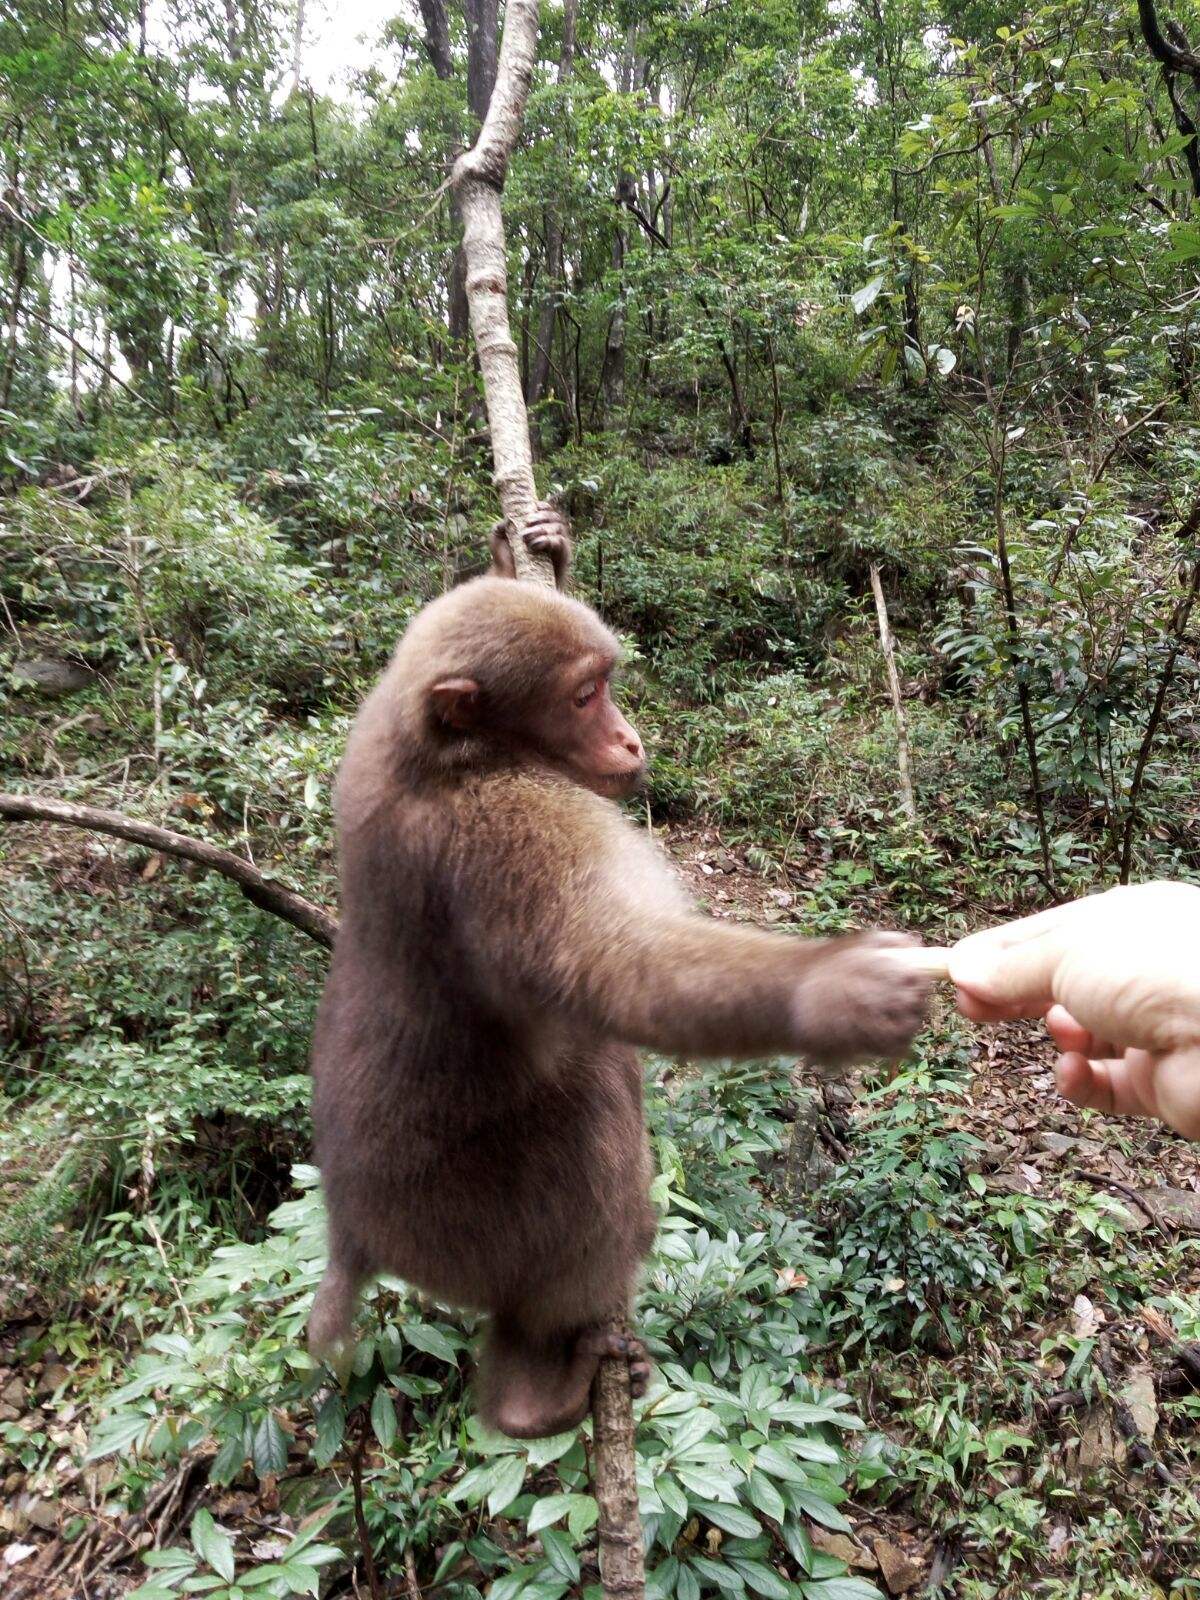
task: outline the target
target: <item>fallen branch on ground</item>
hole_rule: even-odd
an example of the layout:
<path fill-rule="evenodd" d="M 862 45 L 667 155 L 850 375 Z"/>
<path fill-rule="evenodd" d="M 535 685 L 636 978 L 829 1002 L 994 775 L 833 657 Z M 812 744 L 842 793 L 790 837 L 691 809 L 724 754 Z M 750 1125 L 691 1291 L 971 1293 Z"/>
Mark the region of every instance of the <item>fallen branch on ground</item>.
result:
<path fill-rule="evenodd" d="M 1126 1440 L 1131 1458 L 1165 1485 L 1175 1483 L 1175 1476 L 1154 1454 L 1139 1427 L 1128 1404 L 1122 1399 L 1119 1392 L 1120 1376 L 1108 1342 L 1102 1338 L 1096 1346 L 1095 1360 L 1106 1380 L 1114 1420 L 1118 1429 Z"/>

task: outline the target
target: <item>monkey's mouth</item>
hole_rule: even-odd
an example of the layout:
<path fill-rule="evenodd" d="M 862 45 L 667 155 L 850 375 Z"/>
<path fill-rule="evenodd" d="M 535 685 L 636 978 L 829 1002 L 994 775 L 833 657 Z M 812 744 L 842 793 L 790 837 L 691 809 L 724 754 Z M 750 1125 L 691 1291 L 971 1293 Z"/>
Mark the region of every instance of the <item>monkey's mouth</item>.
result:
<path fill-rule="evenodd" d="M 596 792 L 603 796 L 618 799 L 631 798 L 639 794 L 645 789 L 647 782 L 647 766 L 643 764 L 631 772 L 612 772 L 598 775 L 592 782 Z"/>

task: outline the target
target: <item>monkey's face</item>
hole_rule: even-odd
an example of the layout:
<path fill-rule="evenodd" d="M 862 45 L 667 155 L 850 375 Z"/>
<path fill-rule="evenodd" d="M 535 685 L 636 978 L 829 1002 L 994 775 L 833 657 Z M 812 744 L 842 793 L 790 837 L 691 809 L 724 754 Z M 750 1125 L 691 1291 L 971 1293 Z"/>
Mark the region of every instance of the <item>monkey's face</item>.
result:
<path fill-rule="evenodd" d="M 645 777 L 646 756 L 639 736 L 611 699 L 610 684 L 614 663 L 611 657 L 592 657 L 579 660 L 550 683 L 542 705 L 530 715 L 530 731 L 538 751 L 582 785 L 607 798 L 623 798 L 636 792 Z"/>
<path fill-rule="evenodd" d="M 396 659 L 401 664 L 407 652 L 442 669 L 428 688 L 429 732 L 457 769 L 469 768 L 474 760 L 535 759 L 604 797 L 617 799 L 634 793 L 644 777 L 646 761 L 642 743 L 611 697 L 610 684 L 620 646 L 592 610 L 561 595 L 501 578 L 483 578 L 430 604 L 411 627 Z"/>

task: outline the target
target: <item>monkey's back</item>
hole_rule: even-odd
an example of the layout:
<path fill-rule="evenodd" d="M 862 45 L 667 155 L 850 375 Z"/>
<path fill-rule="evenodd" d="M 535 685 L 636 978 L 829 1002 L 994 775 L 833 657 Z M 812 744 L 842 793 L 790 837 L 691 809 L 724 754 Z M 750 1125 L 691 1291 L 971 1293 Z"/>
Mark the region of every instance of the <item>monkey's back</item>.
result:
<path fill-rule="evenodd" d="M 595 1284 L 627 1285 L 653 1235 L 640 1068 L 632 1048 L 596 1036 L 555 1007 L 531 1008 L 480 976 L 479 920 L 491 914 L 479 855 L 495 837 L 497 807 L 519 811 L 529 796 L 498 779 L 428 796 L 403 791 L 380 806 L 343 808 L 341 842 L 343 918 L 317 1024 L 313 1055 L 315 1148 L 329 1206 L 331 1247 L 361 1276 L 387 1270 L 450 1302 L 493 1311 L 532 1300 L 553 1327 L 596 1315 Z M 496 860 L 494 874 L 521 870 L 519 861 Z M 342 788 L 356 777 L 349 757 Z"/>

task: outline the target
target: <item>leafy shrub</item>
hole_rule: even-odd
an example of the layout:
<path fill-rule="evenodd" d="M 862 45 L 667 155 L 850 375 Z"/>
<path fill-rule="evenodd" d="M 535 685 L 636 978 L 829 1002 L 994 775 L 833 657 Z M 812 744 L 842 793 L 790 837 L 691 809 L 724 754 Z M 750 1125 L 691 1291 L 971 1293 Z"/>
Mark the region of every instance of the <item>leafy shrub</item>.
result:
<path fill-rule="evenodd" d="M 296 1169 L 301 1195 L 278 1208 L 263 1242 L 222 1247 L 183 1288 L 182 1304 L 168 1304 L 122 1387 L 106 1396 L 90 1454 L 134 1454 L 123 1474 L 133 1480 L 206 1440 L 216 1447 L 210 1477 L 229 1483 L 247 1469 L 280 1477 L 281 1502 L 313 1512 L 336 1545 L 347 1531 L 352 1490 L 344 1477 L 288 1476 L 289 1460 L 306 1457 L 321 1470 L 364 1450 L 365 1516 L 378 1553 L 394 1561 L 410 1550 L 422 1577 L 467 1600 L 490 1578 L 490 1596 L 558 1600 L 579 1578 L 595 1516 L 582 1440 L 576 1434 L 528 1444 L 485 1436 L 465 1412 L 464 1357 L 473 1323 L 420 1304 L 394 1282 L 370 1291 L 348 1387 L 335 1389 L 297 1345 L 324 1258 L 322 1206 L 311 1169 Z M 769 1600 L 868 1600 L 877 1593 L 810 1542 L 807 1520 L 840 1530 L 847 1478 L 868 1484 L 885 1471 L 872 1448 L 847 1453 L 846 1438 L 861 1430 L 846 1395 L 817 1385 L 803 1371 L 807 1330 L 817 1324 L 816 1295 L 797 1292 L 812 1234 L 772 1209 L 755 1180 L 760 1157 L 781 1142 L 766 1126 L 768 1098 L 786 1087 L 778 1068 L 734 1076 L 721 1121 L 728 1137 L 703 1176 L 705 1205 L 673 1188 L 684 1129 L 703 1130 L 691 1111 L 718 1105 L 725 1090 L 713 1077 L 675 1084 L 673 1105 L 654 1108 L 655 1138 L 673 1163 L 655 1184 L 664 1226 L 645 1295 L 644 1326 L 659 1359 L 658 1376 L 640 1410 L 638 1480 L 648 1551 L 648 1584 L 656 1600 L 749 1592 Z M 206 1565 L 228 1584 L 234 1555 L 203 1525 L 191 1528 L 193 1548 L 165 1552 L 141 1597 L 154 1600 Z M 479 1531 L 475 1513 L 480 1509 L 524 1531 L 510 1551 Z M 730 1207 L 749 1207 L 747 1238 L 724 1228 L 722 1214 Z M 286 1571 L 253 1572 L 266 1593 L 288 1594 Z M 319 1564 L 304 1548 L 285 1551 L 282 1563 Z"/>
<path fill-rule="evenodd" d="M 293 561 L 273 528 L 221 483 L 178 451 L 158 443 L 134 453 L 126 460 L 95 464 L 83 488 L 23 490 L 12 507 L 5 532 L 15 554 L 10 568 L 22 609 L 37 625 L 50 627 L 75 648 L 98 647 L 130 662 L 178 662 L 191 674 L 190 690 L 195 697 L 249 684 L 267 687 L 291 707 L 302 707 L 336 679 L 331 643 L 341 635 L 341 625 L 328 616 L 313 570 Z"/>
<path fill-rule="evenodd" d="M 899 1077 L 856 1122 L 850 1160 L 838 1170 L 823 1196 L 823 1216 L 841 1271 L 834 1285 L 829 1321 L 849 1350 L 857 1344 L 893 1346 L 914 1341 L 958 1344 L 961 1340 L 960 1316 L 977 1317 L 981 1290 L 1000 1281 L 1002 1269 L 985 1207 L 968 1182 L 968 1162 L 980 1145 L 974 1137 L 946 1125 L 928 1074 Z"/>

